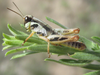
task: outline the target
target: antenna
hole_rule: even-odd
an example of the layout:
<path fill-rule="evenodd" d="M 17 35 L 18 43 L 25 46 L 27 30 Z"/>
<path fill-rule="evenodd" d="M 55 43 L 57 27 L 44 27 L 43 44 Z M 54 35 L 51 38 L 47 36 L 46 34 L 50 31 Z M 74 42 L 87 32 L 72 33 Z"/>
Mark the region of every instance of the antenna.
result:
<path fill-rule="evenodd" d="M 23 18 L 23 16 L 17 12 L 9 8 L 6 8 L 9 10 L 17 14 Z"/>
<path fill-rule="evenodd" d="M 13 1 L 13 3 L 15 6 L 24 17 L 24 15 L 23 14 L 15 3 Z"/>
<path fill-rule="evenodd" d="M 9 10 L 17 14 L 23 18 L 24 15 L 23 14 L 14 2 L 13 3 L 15 6 L 19 10 L 20 13 L 17 12 L 9 8 L 7 8 Z M 21 14 L 20 13 L 21 13 Z"/>

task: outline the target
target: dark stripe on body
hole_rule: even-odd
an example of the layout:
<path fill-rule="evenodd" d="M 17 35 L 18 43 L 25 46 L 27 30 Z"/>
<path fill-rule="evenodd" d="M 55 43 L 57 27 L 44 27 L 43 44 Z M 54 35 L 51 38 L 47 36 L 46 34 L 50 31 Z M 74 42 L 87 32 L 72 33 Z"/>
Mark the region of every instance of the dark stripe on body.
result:
<path fill-rule="evenodd" d="M 50 39 L 50 41 L 56 41 L 60 38 L 58 37 L 53 38 L 55 39 Z"/>
<path fill-rule="evenodd" d="M 69 38 L 63 38 L 63 37 L 58 40 L 60 41 L 65 40 Z"/>
<path fill-rule="evenodd" d="M 55 38 L 49 40 L 52 41 L 60 41 L 68 39 L 69 38 L 60 38 L 59 40 L 59 37 L 55 37 Z"/>
<path fill-rule="evenodd" d="M 36 28 L 38 27 L 38 24 L 35 24 L 31 25 L 31 27 Z"/>
<path fill-rule="evenodd" d="M 37 34 L 44 36 L 45 36 L 45 34 L 41 32 L 37 32 Z"/>

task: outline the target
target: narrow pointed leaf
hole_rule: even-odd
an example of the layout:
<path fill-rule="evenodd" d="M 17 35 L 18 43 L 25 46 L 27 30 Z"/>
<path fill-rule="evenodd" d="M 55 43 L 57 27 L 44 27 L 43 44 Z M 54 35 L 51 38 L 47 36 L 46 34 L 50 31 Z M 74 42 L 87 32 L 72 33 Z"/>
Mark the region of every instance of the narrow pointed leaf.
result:
<path fill-rule="evenodd" d="M 88 50 L 93 50 L 91 49 L 95 48 L 96 45 L 97 44 L 92 41 L 88 39 L 81 36 L 80 35 L 80 39 L 79 40 L 83 42 L 86 46 Z"/>
<path fill-rule="evenodd" d="M 70 55 L 70 57 L 81 60 L 100 60 L 100 52 L 77 52 L 72 55 Z"/>
<path fill-rule="evenodd" d="M 6 45 L 5 40 L 2 44 L 2 46 L 7 46 L 7 43 Z"/>
<path fill-rule="evenodd" d="M 51 49 L 49 49 L 51 53 L 56 53 L 61 55 L 64 54 L 62 55 L 67 55 L 67 53 L 68 53 L 81 52 L 75 49 L 73 49 L 69 47 L 63 47 L 65 46 L 59 47 L 61 46 L 56 46 L 50 45 L 49 48 Z M 36 52 L 47 52 L 47 44 L 45 44 L 41 45 L 29 46 L 28 49 L 33 51 Z"/>
<path fill-rule="evenodd" d="M 9 40 L 5 41 L 5 44 L 9 45 L 18 46 L 22 46 L 23 41 L 19 40 Z M 26 46 L 28 46 L 32 44 L 27 42 L 23 45 Z"/>
<path fill-rule="evenodd" d="M 100 75 L 100 71 L 95 71 L 91 72 L 90 72 L 83 75 Z"/>
<path fill-rule="evenodd" d="M 22 24 L 19 25 L 25 29 L 25 26 Z"/>
<path fill-rule="evenodd" d="M 67 27 L 66 27 L 54 20 L 48 17 L 46 17 L 47 20 L 61 27 L 62 28 L 67 29 Z"/>
<path fill-rule="evenodd" d="M 41 44 L 43 43 L 47 43 L 41 39 L 37 37 L 33 37 L 35 36 L 31 37 L 26 41 L 28 42 Z M 24 36 L 18 35 L 14 37 L 17 39 L 20 40 L 24 40 L 29 36 Z"/>
<path fill-rule="evenodd" d="M 13 47 L 12 45 L 6 45 L 8 46 L 3 47 L 2 51 Z"/>
<path fill-rule="evenodd" d="M 15 55 L 10 58 L 13 59 L 14 59 L 22 57 L 28 55 L 38 53 L 36 52 L 26 52 L 24 53 Z"/>
<path fill-rule="evenodd" d="M 9 39 L 3 38 L 3 41 L 5 41 Z"/>
<path fill-rule="evenodd" d="M 93 36 L 92 38 L 91 36 L 91 38 L 99 43 L 100 43 L 100 37 Z"/>
<path fill-rule="evenodd" d="M 89 64 L 82 67 L 84 68 L 94 70 L 100 70 L 100 65 L 98 64 Z"/>
<path fill-rule="evenodd" d="M 13 53 L 21 51 L 27 50 L 27 47 L 21 47 L 23 48 L 19 48 L 11 50 L 7 52 L 6 52 L 5 56 L 6 56 Z"/>
<path fill-rule="evenodd" d="M 10 32 L 14 35 L 27 35 L 27 34 L 21 31 L 15 29 L 8 24 L 8 28 Z"/>
<path fill-rule="evenodd" d="M 14 36 L 6 35 L 8 34 L 3 33 L 3 37 L 9 40 L 15 40 Z"/>
<path fill-rule="evenodd" d="M 59 63 L 64 65 L 73 66 L 84 66 L 90 63 L 92 61 L 86 62 L 87 61 L 82 61 L 71 59 L 63 59 L 57 60 L 59 61 L 52 59 L 48 58 L 44 60 L 47 61 L 51 61 Z"/>

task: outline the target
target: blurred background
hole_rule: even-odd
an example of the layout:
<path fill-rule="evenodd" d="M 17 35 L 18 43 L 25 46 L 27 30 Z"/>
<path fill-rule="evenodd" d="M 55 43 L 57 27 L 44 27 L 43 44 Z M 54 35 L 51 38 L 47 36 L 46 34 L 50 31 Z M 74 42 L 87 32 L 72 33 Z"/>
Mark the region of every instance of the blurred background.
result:
<path fill-rule="evenodd" d="M 10 24 L 15 28 L 19 30 L 27 32 L 26 31 L 26 30 L 20 27 L 19 23 L 23 23 L 23 19 L 14 13 L 6 9 L 8 7 L 16 11 L 18 11 L 12 3 L 12 1 L 14 1 L 20 9 L 25 15 L 32 15 L 36 17 L 50 25 L 51 27 L 55 28 L 59 28 L 58 26 L 54 24 L 47 21 L 45 17 L 49 17 L 64 25 L 69 28 L 80 28 L 80 30 L 81 30 L 79 34 L 89 39 L 91 39 L 92 36 L 98 36 L 100 37 L 100 16 L 100 0 L 4 0 L 0 0 L 0 39 L 1 37 L 0 42 L 1 46 L 0 47 L 0 75 L 82 75 L 88 71 L 90 71 L 80 68 L 76 67 L 72 67 L 59 64 L 51 62 L 45 62 L 44 59 L 48 57 L 47 53 L 40 53 L 16 59 L 12 60 L 10 60 L 10 57 L 13 55 L 9 55 L 6 57 L 4 56 L 6 51 L 2 51 L 2 46 L 3 38 L 2 33 L 6 33 L 10 35 L 11 35 L 8 30 L 7 27 L 8 22 Z M 52 55 L 51 58 L 58 60 L 58 59 L 63 58 L 70 58 L 66 56 L 61 56 L 59 57 L 55 55 Z"/>

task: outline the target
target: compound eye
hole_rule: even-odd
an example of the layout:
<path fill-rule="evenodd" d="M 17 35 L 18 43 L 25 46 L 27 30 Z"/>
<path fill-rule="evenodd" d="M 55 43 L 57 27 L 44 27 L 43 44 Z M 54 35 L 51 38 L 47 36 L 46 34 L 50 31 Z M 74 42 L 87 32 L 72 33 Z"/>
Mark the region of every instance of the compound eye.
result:
<path fill-rule="evenodd" d="M 25 20 L 27 22 L 29 22 L 33 19 L 31 18 L 27 16 L 26 15 Z"/>

